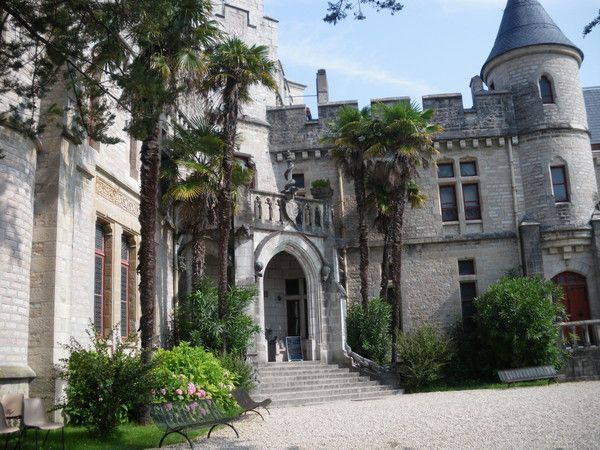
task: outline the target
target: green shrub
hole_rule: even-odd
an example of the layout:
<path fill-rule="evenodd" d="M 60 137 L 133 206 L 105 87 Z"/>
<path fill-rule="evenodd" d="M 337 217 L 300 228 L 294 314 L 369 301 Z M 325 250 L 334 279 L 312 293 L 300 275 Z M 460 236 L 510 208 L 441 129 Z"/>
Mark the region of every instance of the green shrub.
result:
<path fill-rule="evenodd" d="M 330 187 L 330 180 L 328 179 L 319 179 L 312 181 L 311 186 L 312 188 L 317 189 Z"/>
<path fill-rule="evenodd" d="M 455 351 L 452 358 L 446 368 L 445 379 L 451 383 L 461 383 L 467 381 L 492 381 L 497 380 L 497 376 L 490 364 L 490 351 L 486 345 L 486 341 L 482 337 L 479 329 L 474 322 L 470 321 L 465 323 L 461 318 L 452 328 L 450 332 L 451 339 L 454 344 Z"/>
<path fill-rule="evenodd" d="M 362 305 L 357 303 L 350 306 L 347 317 L 347 330 L 348 342 L 353 351 L 371 360 L 380 364 L 384 364 L 389 363 L 390 359 L 391 341 L 391 333 L 390 329 L 392 308 L 388 302 L 379 298 L 375 298 L 370 300 L 366 311 L 364 311 Z"/>
<path fill-rule="evenodd" d="M 226 353 L 219 356 L 219 360 L 222 366 L 236 376 L 234 383 L 235 387 L 240 387 L 247 390 L 250 390 L 255 387 L 253 379 L 254 373 L 254 368 L 240 355 L 232 353 Z"/>
<path fill-rule="evenodd" d="M 563 290 L 552 282 L 539 277 L 525 277 L 505 276 L 492 286 L 474 302 L 477 310 L 476 322 L 485 346 L 489 349 L 490 364 L 494 370 L 543 365 L 553 365 L 559 369 L 564 360 L 562 351 L 557 344 L 560 337 L 556 323 L 564 319 L 564 308 L 562 304 Z"/>
<path fill-rule="evenodd" d="M 200 347 L 194 347 L 184 342 L 170 350 L 160 349 L 155 353 L 153 361 L 155 366 L 154 373 L 155 377 L 154 402 L 158 403 L 177 402 L 191 402 L 197 399 L 207 398 L 211 399 L 224 408 L 229 409 L 235 407 L 236 403 L 231 396 L 230 392 L 234 387 L 236 376 L 224 368 L 213 354 Z"/>
<path fill-rule="evenodd" d="M 175 327 L 177 331 L 177 342 L 188 342 L 194 346 L 200 346 L 215 352 L 221 352 L 223 348 L 223 336 L 225 340 L 225 347 L 228 352 L 239 354 L 244 354 L 254 334 L 258 333 L 260 329 L 246 312 L 256 293 L 255 287 L 231 287 L 228 293 L 228 305 L 227 314 L 224 320 L 218 320 L 218 290 L 212 280 L 204 279 L 198 289 L 186 298 L 175 311 Z"/>
<path fill-rule="evenodd" d="M 410 332 L 399 334 L 398 341 L 399 369 L 406 387 L 412 391 L 417 391 L 422 388 L 429 386 L 443 377 L 444 369 L 452 357 L 453 349 L 451 340 L 443 335 L 431 324 L 423 323 Z"/>
<path fill-rule="evenodd" d="M 93 330 L 88 332 L 92 340 L 92 348 L 86 349 L 74 339 L 67 347 L 71 355 L 63 361 L 64 365 L 58 376 L 67 381 L 66 393 L 66 401 L 62 406 L 69 417 L 71 424 L 87 426 L 92 433 L 104 437 L 113 433 L 118 425 L 128 422 L 130 415 L 139 405 L 150 402 L 151 396 L 151 388 L 154 382 L 151 368 L 143 364 L 137 347 L 137 343 L 134 338 L 124 341 L 118 340 L 114 346 L 111 342 L 95 334 Z"/>

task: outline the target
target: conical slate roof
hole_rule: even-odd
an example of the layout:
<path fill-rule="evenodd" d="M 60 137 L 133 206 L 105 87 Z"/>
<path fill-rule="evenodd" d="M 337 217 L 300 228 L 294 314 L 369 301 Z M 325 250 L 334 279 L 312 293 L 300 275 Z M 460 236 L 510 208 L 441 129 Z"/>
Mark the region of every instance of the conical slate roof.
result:
<path fill-rule="evenodd" d="M 497 57 L 512 50 L 529 46 L 555 44 L 566 46 L 578 51 L 583 60 L 583 53 L 576 45 L 567 38 L 537 0 L 508 0 L 498 34 L 493 48 L 483 67 Z"/>

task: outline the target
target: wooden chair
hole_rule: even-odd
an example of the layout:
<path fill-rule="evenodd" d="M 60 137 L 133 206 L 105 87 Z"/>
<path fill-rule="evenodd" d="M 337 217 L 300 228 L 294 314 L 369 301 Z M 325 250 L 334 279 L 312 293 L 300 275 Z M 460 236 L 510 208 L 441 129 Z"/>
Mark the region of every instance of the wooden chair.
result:
<path fill-rule="evenodd" d="M 0 436 L 5 436 L 5 450 L 8 448 L 8 443 L 11 435 L 17 435 L 19 437 L 17 446 L 20 442 L 20 431 L 19 427 L 14 426 L 10 426 L 7 421 L 7 418 L 5 414 L 5 411 L 1 402 L 0 403 Z"/>
<path fill-rule="evenodd" d="M 232 391 L 232 394 L 238 404 L 242 409 L 244 414 L 248 412 L 253 412 L 257 414 L 264 420 L 264 418 L 257 408 L 261 407 L 265 409 L 270 415 L 270 412 L 267 407 L 273 401 L 269 398 L 259 402 L 255 401 L 250 397 L 248 392 L 243 389 L 237 388 Z"/>
<path fill-rule="evenodd" d="M 38 449 L 38 430 L 46 431 L 46 435 L 42 444 L 43 447 L 47 440 L 50 431 L 61 429 L 61 434 L 62 448 L 64 449 L 64 425 L 59 423 L 51 422 L 48 418 L 43 402 L 41 398 L 34 398 L 30 399 L 25 399 L 23 403 L 23 434 L 28 429 L 35 429 L 36 447 Z"/>

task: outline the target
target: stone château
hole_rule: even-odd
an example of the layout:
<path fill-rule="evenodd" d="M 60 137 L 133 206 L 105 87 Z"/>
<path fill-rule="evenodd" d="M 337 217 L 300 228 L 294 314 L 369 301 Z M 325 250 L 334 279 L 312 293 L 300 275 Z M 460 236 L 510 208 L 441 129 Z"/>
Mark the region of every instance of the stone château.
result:
<path fill-rule="evenodd" d="M 403 325 L 408 329 L 425 320 L 445 328 L 473 313 L 473 299 L 510 270 L 545 277 L 565 286 L 567 310 L 573 321 L 600 317 L 600 213 L 598 206 L 600 139 L 600 88 L 581 88 L 579 70 L 585 56 L 561 31 L 537 0 L 509 0 L 494 46 L 479 75 L 471 79 L 473 108 L 465 108 L 461 94 L 428 95 L 422 98 L 424 108 L 432 108 L 445 131 L 436 137 L 437 166 L 422 170 L 418 182 L 429 199 L 423 208 L 410 210 L 404 226 L 403 297 Z M 122 132 L 128 116 L 121 114 L 111 131 L 124 142 L 105 146 L 91 141 L 78 144 L 56 127 L 34 140 L 6 126 L 0 126 L 0 146 L 6 156 L 0 162 L 0 393 L 15 391 L 58 398 L 62 388 L 53 377 L 53 368 L 65 355 L 64 345 L 72 337 L 84 342 L 91 322 L 105 334 L 118 324 L 117 335 L 124 336 L 137 331 L 140 313 L 136 256 L 139 244 L 139 143 Z M 242 194 L 234 225 L 234 257 L 232 261 L 236 283 L 257 285 L 258 293 L 251 312 L 261 329 L 251 353 L 260 362 L 285 360 L 285 336 L 301 336 L 305 359 L 339 363 L 347 360 L 344 333 L 346 302 L 359 298 L 356 208 L 351 181 L 336 166 L 321 139 L 340 106 L 359 106 L 354 101 L 330 101 L 326 70 L 317 71 L 318 114 L 308 118 L 305 106 L 291 100 L 302 97 L 305 86 L 286 79 L 282 68 L 277 72 L 278 92 L 255 87 L 251 92 L 254 102 L 243 110 L 239 159 L 257 168 L 254 184 Z M 173 303 L 190 288 L 188 237 L 177 235 L 173 218 L 161 211 L 156 243 L 158 252 L 156 330 L 158 341 L 167 339 Z M 261 0 L 215 1 L 215 16 L 226 29 L 252 44 L 267 44 L 272 59 L 277 60 L 277 21 L 264 16 Z M 382 237 L 371 233 L 370 295 L 378 295 Z M 191 100 L 177 117 L 164 118 L 166 135 L 172 125 L 200 112 Z M 46 100 L 63 105 L 75 104 L 69 93 L 57 87 Z M 208 275 L 214 275 L 216 245 L 208 242 Z M 310 188 L 315 180 L 328 180 L 330 188 Z M 372 100 L 386 103 L 408 100 L 399 97 Z M 1 111 L 14 99 L 0 98 Z M 293 196 L 288 188 L 292 178 L 298 190 Z"/>

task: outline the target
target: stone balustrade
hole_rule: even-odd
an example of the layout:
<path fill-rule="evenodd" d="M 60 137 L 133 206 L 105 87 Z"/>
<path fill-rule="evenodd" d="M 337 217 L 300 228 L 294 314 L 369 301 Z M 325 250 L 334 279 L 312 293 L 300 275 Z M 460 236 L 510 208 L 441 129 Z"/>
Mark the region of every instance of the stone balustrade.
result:
<path fill-rule="evenodd" d="M 592 348 L 596 349 L 600 348 L 600 320 L 586 320 L 582 321 L 564 322 L 559 324 L 562 340 L 562 344 L 565 349 L 572 352 L 581 349 L 587 349 Z"/>
<path fill-rule="evenodd" d="M 295 218 L 288 217 L 288 212 L 286 212 L 286 200 L 282 194 L 264 191 L 252 190 L 250 196 L 253 214 L 253 223 L 255 228 L 275 229 L 282 229 L 290 225 L 290 219 L 294 221 L 293 225 L 299 230 L 308 234 L 315 234 L 320 235 L 329 234 L 332 227 L 332 218 L 331 207 L 328 201 L 297 197 L 293 200 L 297 206 L 297 213 Z"/>

